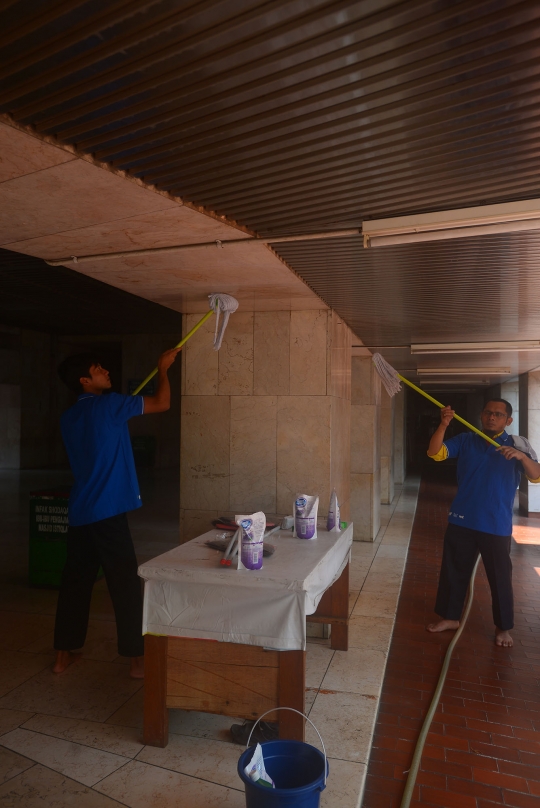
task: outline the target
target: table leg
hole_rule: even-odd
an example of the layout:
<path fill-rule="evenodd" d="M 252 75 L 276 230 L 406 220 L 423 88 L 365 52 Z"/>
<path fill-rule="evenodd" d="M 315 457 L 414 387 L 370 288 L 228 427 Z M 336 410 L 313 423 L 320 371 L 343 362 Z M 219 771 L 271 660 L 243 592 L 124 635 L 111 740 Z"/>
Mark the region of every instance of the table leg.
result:
<path fill-rule="evenodd" d="M 290 707 L 304 713 L 305 699 L 305 663 L 306 655 L 305 651 L 280 651 L 279 656 L 279 707 Z M 285 710 L 280 711 L 276 713 L 279 723 L 279 737 L 283 739 L 305 741 L 305 719 L 296 713 Z M 272 720 L 271 714 L 268 718 Z"/>
<path fill-rule="evenodd" d="M 331 633 L 331 649 L 336 650 L 348 651 L 348 624 L 349 602 L 349 563 L 347 563 L 339 579 L 335 582 L 331 588 L 332 601 L 331 610 L 331 615 L 336 617 L 345 618 L 345 622 L 333 623 Z"/>
<path fill-rule="evenodd" d="M 340 576 L 328 590 L 324 593 L 314 614 L 306 616 L 309 622 L 331 624 L 331 649 L 348 651 L 349 573 L 349 566 L 348 562 Z"/>
<path fill-rule="evenodd" d="M 148 745 L 159 747 L 165 747 L 168 742 L 168 710 L 166 706 L 167 686 L 167 662 L 168 640 L 167 636 L 159 636 L 145 635 L 144 683 L 144 708 L 143 731 L 143 742 Z"/>

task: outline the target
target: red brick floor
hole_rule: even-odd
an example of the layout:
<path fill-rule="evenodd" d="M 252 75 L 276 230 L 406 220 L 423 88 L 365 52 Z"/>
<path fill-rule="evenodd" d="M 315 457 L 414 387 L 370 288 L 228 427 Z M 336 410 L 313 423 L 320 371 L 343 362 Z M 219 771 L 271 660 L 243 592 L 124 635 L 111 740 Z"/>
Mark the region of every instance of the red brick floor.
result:
<path fill-rule="evenodd" d="M 469 620 L 454 654 L 438 710 L 426 742 L 412 805 L 478 808 L 501 805 L 517 808 L 540 808 L 540 523 L 536 520 L 518 520 L 527 527 L 515 529 L 514 536 L 526 534 L 527 544 L 513 542 L 512 554 L 516 613 L 513 649 L 504 649 L 494 646 L 490 593 L 481 563 L 476 578 L 475 597 Z M 399 805 L 417 736 L 433 692 L 451 634 L 431 635 L 424 628 L 432 618 L 448 506 L 455 489 L 450 475 L 440 470 L 423 479 L 384 683 L 372 750 L 368 768 L 363 808 L 395 808 Z"/>

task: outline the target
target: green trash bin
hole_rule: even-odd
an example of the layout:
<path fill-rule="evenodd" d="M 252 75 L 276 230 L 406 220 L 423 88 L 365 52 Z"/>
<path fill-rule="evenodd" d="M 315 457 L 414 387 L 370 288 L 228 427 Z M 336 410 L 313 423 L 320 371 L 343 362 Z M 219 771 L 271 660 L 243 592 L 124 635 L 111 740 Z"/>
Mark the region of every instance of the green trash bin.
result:
<path fill-rule="evenodd" d="M 29 558 L 29 580 L 31 586 L 42 586 L 59 587 L 62 573 L 65 564 L 67 551 L 66 539 L 68 528 L 68 510 L 69 488 L 58 488 L 30 492 Z"/>

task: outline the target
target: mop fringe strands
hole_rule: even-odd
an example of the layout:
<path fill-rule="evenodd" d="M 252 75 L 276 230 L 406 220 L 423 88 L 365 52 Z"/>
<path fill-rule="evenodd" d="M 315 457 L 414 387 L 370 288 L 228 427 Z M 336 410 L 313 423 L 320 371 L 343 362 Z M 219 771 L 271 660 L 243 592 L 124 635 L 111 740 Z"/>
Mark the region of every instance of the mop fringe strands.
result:
<path fill-rule="evenodd" d="M 214 340 L 214 350 L 219 350 L 221 346 L 224 333 L 227 326 L 230 314 L 235 312 L 239 305 L 238 301 L 230 295 L 217 293 L 209 295 L 209 300 L 210 308 L 216 313 L 216 324 Z M 220 320 L 220 313 L 224 313 L 221 321 L 221 325 L 219 328 Z"/>
<path fill-rule="evenodd" d="M 375 353 L 372 358 L 374 364 L 384 386 L 388 394 L 391 398 L 399 392 L 401 391 L 402 387 L 400 381 L 400 377 L 396 370 L 378 353 Z"/>
<path fill-rule="evenodd" d="M 441 409 L 443 409 L 445 405 L 441 403 L 423 390 L 397 372 L 379 353 L 375 353 L 372 357 L 373 362 L 384 386 L 389 396 L 392 397 L 398 393 L 401 389 L 401 382 L 403 382 Z M 500 449 L 500 445 L 481 431 L 457 414 L 453 417 L 488 442 Z"/>
<path fill-rule="evenodd" d="M 216 315 L 216 328 L 214 338 L 214 350 L 220 349 L 224 333 L 231 313 L 235 312 L 238 308 L 239 304 L 235 298 L 227 294 L 214 293 L 209 296 L 210 309 L 201 319 L 175 347 L 180 349 L 206 321 L 215 313 Z M 137 395 L 158 372 L 157 366 L 138 386 L 131 395 Z M 218 333 L 219 316 L 222 311 L 223 317 L 221 322 L 221 326 Z"/>

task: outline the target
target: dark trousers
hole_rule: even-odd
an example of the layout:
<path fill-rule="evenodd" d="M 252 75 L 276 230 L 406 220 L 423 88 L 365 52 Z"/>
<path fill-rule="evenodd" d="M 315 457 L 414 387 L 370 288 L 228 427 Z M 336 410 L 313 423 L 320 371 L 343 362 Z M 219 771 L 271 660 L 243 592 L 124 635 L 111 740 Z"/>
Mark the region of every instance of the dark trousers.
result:
<path fill-rule="evenodd" d="M 55 650 L 72 650 L 82 648 L 85 642 L 87 632 L 92 590 L 101 564 L 115 611 L 119 655 L 130 657 L 143 656 L 144 644 L 142 633 L 142 600 L 141 581 L 137 574 L 138 565 L 125 513 L 87 525 L 69 528 L 67 536 L 67 561 L 63 572 L 57 608 L 54 638 Z"/>
<path fill-rule="evenodd" d="M 444 538 L 443 557 L 435 608 L 435 612 L 443 618 L 450 620 L 460 620 L 471 575 L 479 553 L 482 559 L 491 590 L 493 619 L 496 626 L 503 631 L 513 628 L 514 614 L 512 580 L 512 564 L 510 558 L 511 536 L 500 536 L 470 529 L 449 523 Z"/>

